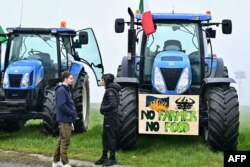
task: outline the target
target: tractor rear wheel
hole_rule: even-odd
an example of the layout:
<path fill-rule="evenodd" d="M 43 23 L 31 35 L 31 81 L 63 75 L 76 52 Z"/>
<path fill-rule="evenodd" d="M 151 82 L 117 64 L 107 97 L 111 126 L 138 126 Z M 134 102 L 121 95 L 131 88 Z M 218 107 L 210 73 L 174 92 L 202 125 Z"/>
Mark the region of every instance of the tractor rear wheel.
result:
<path fill-rule="evenodd" d="M 138 129 L 138 125 L 137 106 L 137 91 L 135 87 L 124 87 L 120 92 L 120 104 L 118 110 L 120 128 L 119 133 L 118 135 L 120 139 L 118 141 L 118 147 L 122 149 L 123 150 L 129 150 L 135 148 L 136 144 L 137 135 Z"/>
<path fill-rule="evenodd" d="M 56 97 L 54 88 L 52 89 L 48 89 L 46 90 L 44 100 L 45 98 L 43 105 L 43 132 L 46 134 L 50 134 L 55 135 L 59 134 L 58 122 L 57 124 L 56 119 Z"/>
<path fill-rule="evenodd" d="M 75 123 L 75 132 L 79 133 L 82 132 L 87 131 L 88 127 L 89 119 L 89 111 L 90 101 L 89 88 L 89 84 L 88 77 L 87 73 L 81 72 L 76 82 L 75 89 L 74 87 L 73 94 L 73 100 L 75 104 L 77 112 L 78 118 Z"/>
<path fill-rule="evenodd" d="M 231 150 L 235 150 L 238 142 L 239 128 L 239 109 L 238 96 L 236 90 L 232 87 L 224 85 L 226 86 L 212 87 L 207 90 L 205 99 L 207 108 L 208 119 L 208 123 L 206 127 L 204 127 L 204 138 L 206 142 L 211 148 L 224 151 Z"/>

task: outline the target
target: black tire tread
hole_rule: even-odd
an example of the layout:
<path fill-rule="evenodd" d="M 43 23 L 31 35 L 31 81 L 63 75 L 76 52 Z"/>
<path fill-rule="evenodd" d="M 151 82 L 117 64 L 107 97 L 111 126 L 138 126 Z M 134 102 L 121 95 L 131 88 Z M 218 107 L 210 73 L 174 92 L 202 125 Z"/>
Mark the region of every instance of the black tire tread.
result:
<path fill-rule="evenodd" d="M 54 88 L 52 89 L 47 89 L 45 93 L 44 101 L 43 106 L 43 132 L 48 135 L 58 135 L 59 133 L 58 123 L 56 121 L 56 97 Z"/>
<path fill-rule="evenodd" d="M 137 102 L 137 93 L 136 88 L 132 87 L 124 87 L 120 92 L 120 103 L 118 111 L 120 120 L 120 134 L 119 147 L 123 150 L 128 150 L 132 149 L 136 147 L 136 142 L 138 129 Z"/>
<path fill-rule="evenodd" d="M 72 94 L 74 103 L 75 103 L 76 111 L 77 109 L 77 114 L 79 118 L 75 123 L 75 131 L 73 132 L 79 133 L 87 131 L 88 127 L 89 113 L 90 99 L 89 88 L 89 84 L 88 77 L 87 73 L 83 72 L 82 71 L 79 75 L 78 79 L 77 79 L 75 87 Z M 83 87 L 82 83 L 84 83 L 86 87 L 87 95 L 87 115 L 87 116 L 85 124 L 82 118 L 83 117 L 82 112 L 82 105 L 83 91 Z"/>
<path fill-rule="evenodd" d="M 230 150 L 234 150 L 236 147 L 238 142 L 239 128 L 239 109 L 238 96 L 236 91 L 235 88 L 228 86 L 221 86 L 217 87 L 213 87 L 207 90 L 206 98 L 208 101 L 208 109 L 209 107 L 208 116 L 209 121 L 208 125 L 208 129 L 209 133 L 207 140 L 208 145 L 215 149 L 225 151 Z"/>

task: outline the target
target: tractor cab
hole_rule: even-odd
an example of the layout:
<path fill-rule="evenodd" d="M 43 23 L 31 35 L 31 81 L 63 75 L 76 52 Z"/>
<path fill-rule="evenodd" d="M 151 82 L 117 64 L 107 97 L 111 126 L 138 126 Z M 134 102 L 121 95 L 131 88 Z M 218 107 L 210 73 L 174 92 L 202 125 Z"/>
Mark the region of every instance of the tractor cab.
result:
<path fill-rule="evenodd" d="M 200 69 L 201 61 L 201 54 L 199 34 L 198 24 L 192 23 L 163 23 L 163 22 L 156 23 L 157 30 L 154 34 L 144 38 L 145 42 L 145 49 L 141 50 L 143 52 L 144 58 L 141 65 L 142 67 L 141 75 L 142 79 L 145 84 L 152 82 L 153 87 L 160 93 L 175 94 L 180 94 L 186 91 L 192 81 L 194 83 L 199 83 L 201 78 L 201 73 Z M 182 87 L 183 84 L 186 87 Z"/>
<path fill-rule="evenodd" d="M 60 78 L 60 73 L 71 68 L 71 63 L 74 61 L 84 62 L 92 68 L 95 74 L 98 84 L 100 80 L 103 70 L 99 49 L 97 47 L 94 35 L 91 29 L 87 29 L 81 32 L 75 32 L 75 30 L 64 28 L 51 28 L 47 29 L 35 28 L 8 28 L 8 41 L 3 70 L 5 71 L 3 89 L 11 88 L 10 89 L 19 87 L 23 88 L 34 87 L 41 82 L 43 78 L 46 83 L 52 80 Z M 21 83 L 22 76 L 26 74 L 29 85 L 23 80 Z M 93 49 L 95 49 L 94 53 L 86 53 Z M 7 78 L 9 77 L 14 77 L 15 81 Z"/>
<path fill-rule="evenodd" d="M 196 14 L 174 13 L 154 13 L 152 16 L 152 22 L 155 32 L 151 34 L 145 34 L 149 25 L 143 25 L 143 14 L 136 15 L 136 23 L 131 17 L 129 33 L 129 41 L 128 52 L 134 53 L 130 61 L 133 65 L 131 70 L 136 71 L 126 73 L 123 68 L 123 76 L 130 74 L 135 76 L 139 79 L 140 85 L 143 89 L 151 90 L 158 93 L 165 94 L 183 94 L 192 89 L 192 87 L 199 87 L 203 79 L 208 77 L 215 76 L 215 67 L 217 62 L 214 58 L 212 51 L 211 38 L 215 38 L 215 30 L 209 27 L 209 26 L 222 24 L 223 33 L 230 34 L 232 27 L 230 20 L 225 20 L 221 23 L 211 23 L 209 22 L 212 18 L 210 14 Z M 116 24 L 116 32 L 120 32 L 125 31 L 123 27 L 125 22 L 121 19 L 117 19 Z M 137 31 L 135 39 L 132 41 L 132 31 L 136 28 L 131 28 L 133 24 L 137 26 Z M 224 69 L 223 61 L 221 65 Z M 209 51 L 209 45 L 211 48 Z"/>

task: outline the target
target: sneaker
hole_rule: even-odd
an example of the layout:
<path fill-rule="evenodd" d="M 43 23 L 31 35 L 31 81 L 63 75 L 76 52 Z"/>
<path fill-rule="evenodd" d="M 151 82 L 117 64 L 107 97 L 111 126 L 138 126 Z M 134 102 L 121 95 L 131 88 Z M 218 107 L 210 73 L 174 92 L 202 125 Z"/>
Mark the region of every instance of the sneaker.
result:
<path fill-rule="evenodd" d="M 116 159 L 110 159 L 106 161 L 105 162 L 103 165 L 104 167 L 109 166 L 111 166 L 117 163 Z"/>
<path fill-rule="evenodd" d="M 65 165 L 62 166 L 64 167 L 73 167 L 69 164 L 65 164 Z"/>
<path fill-rule="evenodd" d="M 60 161 L 58 162 L 52 162 L 52 167 L 62 167 L 63 165 Z"/>
<path fill-rule="evenodd" d="M 101 157 L 99 160 L 95 161 L 95 165 L 101 165 L 105 163 L 105 161 L 109 160 L 108 159 L 104 157 Z"/>

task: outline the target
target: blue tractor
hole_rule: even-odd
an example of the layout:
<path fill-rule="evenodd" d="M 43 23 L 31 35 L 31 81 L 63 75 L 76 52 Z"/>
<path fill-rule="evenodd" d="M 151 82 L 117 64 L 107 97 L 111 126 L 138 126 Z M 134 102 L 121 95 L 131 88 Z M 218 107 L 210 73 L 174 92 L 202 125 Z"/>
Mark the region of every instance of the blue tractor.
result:
<path fill-rule="evenodd" d="M 223 34 L 231 34 L 232 28 L 231 20 L 224 20 L 219 23 L 210 22 L 212 18 L 209 13 L 203 14 L 163 13 L 153 13 L 151 18 L 155 32 L 150 35 L 146 35 L 143 23 L 143 14 L 134 15 L 129 7 L 130 22 L 126 22 L 122 19 L 116 19 L 115 24 L 115 31 L 122 34 L 126 23 L 130 26 L 128 30 L 128 55 L 123 57 L 122 62 L 118 67 L 116 81 L 123 87 L 120 93 L 119 120 L 119 147 L 124 150 L 135 148 L 138 134 L 153 134 L 157 135 L 161 134 L 178 135 L 202 135 L 205 141 L 211 148 L 219 150 L 235 150 L 238 142 L 239 128 L 239 105 L 237 92 L 230 84 L 235 82 L 233 79 L 228 77 L 228 72 L 222 58 L 218 58 L 213 52 L 211 43 L 211 39 L 216 37 L 216 30 L 212 27 L 221 25 Z"/>
<path fill-rule="evenodd" d="M 75 124 L 75 132 L 82 132 L 88 129 L 90 96 L 89 95 L 89 82 L 85 64 L 89 66 L 94 72 L 98 84 L 100 87 L 100 81 L 104 70 L 100 53 L 95 36 L 91 28 L 78 31 L 64 27 L 56 28 L 19 28 L 7 28 L 8 34 L 1 34 L 2 39 L 6 37 L 6 40 L 1 40 L 2 43 L 7 42 L 5 55 L 2 61 L 4 65 L 1 69 L 1 86 L 2 94 L 0 104 L 0 120 L 4 129 L 8 131 L 18 130 L 28 119 L 43 119 L 43 131 L 47 134 L 58 134 L 58 127 L 56 122 L 55 99 L 55 86 L 60 80 L 62 71 L 70 71 L 74 77 L 74 83 L 72 87 L 72 95 L 77 111 L 77 120 Z"/>

